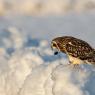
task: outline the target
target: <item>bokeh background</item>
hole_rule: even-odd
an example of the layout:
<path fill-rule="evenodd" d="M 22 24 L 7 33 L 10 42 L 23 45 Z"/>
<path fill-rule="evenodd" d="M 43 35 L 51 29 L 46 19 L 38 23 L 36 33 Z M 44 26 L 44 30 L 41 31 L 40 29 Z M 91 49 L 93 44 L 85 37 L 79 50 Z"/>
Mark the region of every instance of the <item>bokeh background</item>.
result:
<path fill-rule="evenodd" d="M 92 43 L 93 44 L 92 40 L 94 40 L 95 31 L 94 33 L 95 27 L 94 29 L 95 21 L 95 0 L 0 0 L 0 18 L 1 26 L 0 28 L 11 27 L 13 27 L 12 26 L 22 30 L 25 34 L 26 35 L 31 34 L 33 38 L 42 38 L 48 40 L 53 38 L 56 36 L 73 35 L 77 37 L 82 38 L 87 40 L 88 37 L 92 39 L 90 40 Z M 2 25 L 2 23 L 5 23 L 5 25 Z"/>

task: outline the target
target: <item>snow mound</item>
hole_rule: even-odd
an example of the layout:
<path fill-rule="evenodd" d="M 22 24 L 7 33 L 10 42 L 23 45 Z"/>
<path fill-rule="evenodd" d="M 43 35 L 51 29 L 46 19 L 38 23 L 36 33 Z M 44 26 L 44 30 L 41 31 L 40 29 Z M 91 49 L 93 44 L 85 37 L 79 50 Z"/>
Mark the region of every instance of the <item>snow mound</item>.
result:
<path fill-rule="evenodd" d="M 94 82 L 95 76 L 95 71 L 92 69 L 86 68 L 83 70 L 78 71 L 73 69 L 65 65 L 69 62 L 68 61 L 62 54 L 62 59 L 60 59 L 60 62 L 58 57 L 53 55 L 53 53 L 50 48 L 48 42 L 44 40 L 32 40 L 32 38 L 28 41 L 29 38 L 20 33 L 18 29 L 14 27 L 9 27 L 9 28 L 2 32 L 2 36 L 0 44 L 2 43 L 0 50 L 0 95 L 75 95 L 73 94 L 80 95 L 94 95 L 95 93 L 94 86 L 95 88 L 95 80 Z M 37 43 L 36 45 L 33 43 Z M 10 51 L 7 50 L 10 49 Z M 88 89 L 91 88 L 93 89 Z"/>

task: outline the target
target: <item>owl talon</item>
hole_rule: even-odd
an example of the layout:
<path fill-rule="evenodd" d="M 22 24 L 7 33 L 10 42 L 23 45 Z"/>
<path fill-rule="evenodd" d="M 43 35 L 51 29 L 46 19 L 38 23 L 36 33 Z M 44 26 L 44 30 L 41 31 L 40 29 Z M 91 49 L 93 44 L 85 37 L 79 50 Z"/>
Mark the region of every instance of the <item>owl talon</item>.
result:
<path fill-rule="evenodd" d="M 69 64 L 69 65 L 72 69 L 79 70 L 80 69 L 79 64 Z"/>

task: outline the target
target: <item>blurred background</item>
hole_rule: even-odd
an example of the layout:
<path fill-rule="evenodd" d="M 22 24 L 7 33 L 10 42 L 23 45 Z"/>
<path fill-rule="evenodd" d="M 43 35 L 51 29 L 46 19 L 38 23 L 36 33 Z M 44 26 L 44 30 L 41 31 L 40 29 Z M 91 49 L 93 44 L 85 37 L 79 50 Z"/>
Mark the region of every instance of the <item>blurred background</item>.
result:
<path fill-rule="evenodd" d="M 51 41 L 51 39 L 57 36 L 60 36 L 69 35 L 81 38 L 85 40 L 86 40 L 93 44 L 95 39 L 94 37 L 95 33 L 95 0 L 0 0 L 0 29 L 5 29 L 9 28 L 10 27 L 14 27 L 24 34 L 24 35 L 28 35 L 32 37 L 33 38 L 39 39 L 44 39 L 50 41 Z M 88 38 L 92 38 L 90 39 L 88 40 Z M 2 31 L 4 30 L 0 30 Z"/>

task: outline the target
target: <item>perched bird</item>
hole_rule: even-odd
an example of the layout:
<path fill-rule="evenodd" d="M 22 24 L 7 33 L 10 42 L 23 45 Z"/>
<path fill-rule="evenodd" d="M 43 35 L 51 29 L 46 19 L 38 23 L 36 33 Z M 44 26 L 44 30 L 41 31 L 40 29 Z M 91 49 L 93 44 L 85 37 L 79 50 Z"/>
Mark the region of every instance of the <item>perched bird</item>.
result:
<path fill-rule="evenodd" d="M 75 65 L 84 64 L 82 63 L 90 64 L 88 63 L 95 64 L 95 49 L 94 49 L 86 42 L 80 39 L 75 38 L 70 36 L 64 36 L 62 37 L 58 37 L 52 40 L 51 43 L 51 48 L 55 50 L 56 50 L 54 54 L 59 54 L 57 53 L 62 52 L 66 54 L 68 58 L 70 63 Z"/>

